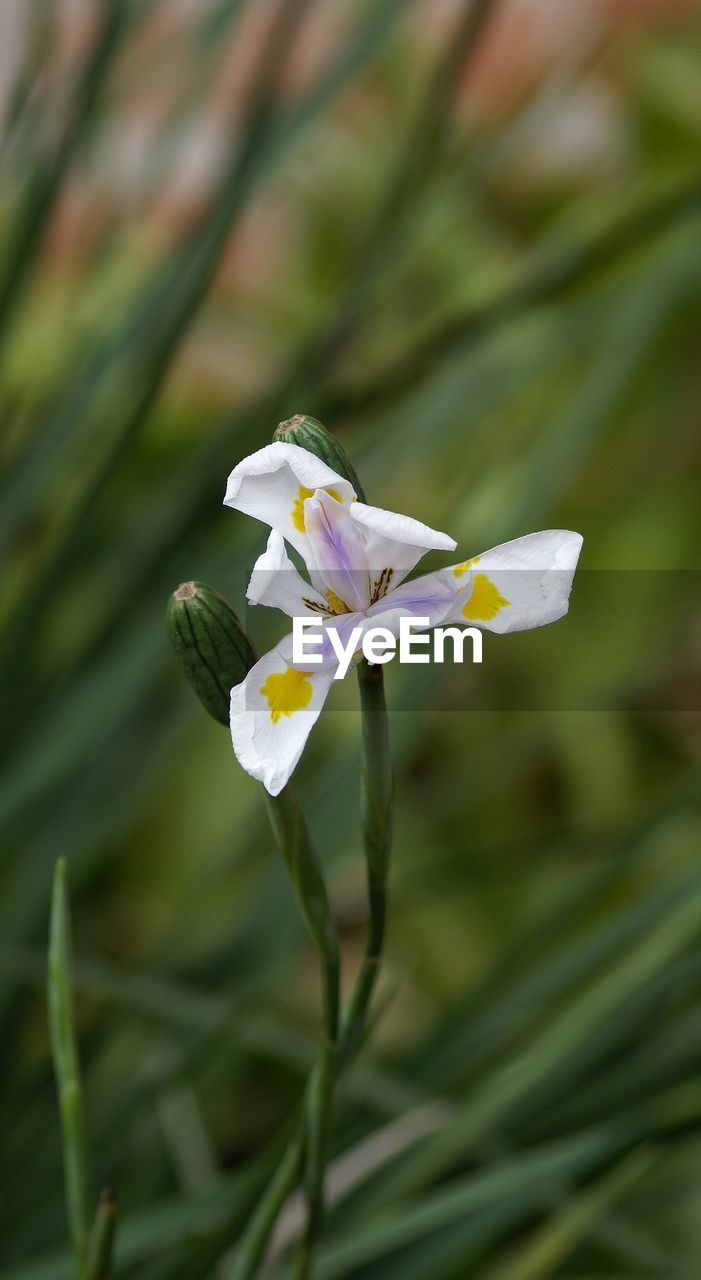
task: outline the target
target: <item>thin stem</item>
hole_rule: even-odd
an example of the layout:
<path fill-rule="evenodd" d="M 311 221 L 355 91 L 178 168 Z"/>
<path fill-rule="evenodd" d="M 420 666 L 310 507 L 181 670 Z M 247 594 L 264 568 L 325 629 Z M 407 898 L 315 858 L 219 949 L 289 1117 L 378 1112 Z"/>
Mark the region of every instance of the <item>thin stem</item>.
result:
<path fill-rule="evenodd" d="M 358 670 L 361 705 L 361 808 L 365 849 L 369 912 L 368 935 L 364 959 L 342 1019 L 340 1065 L 346 1065 L 358 1050 L 364 1037 L 369 1009 L 380 966 L 385 932 L 387 894 L 386 886 L 392 840 L 394 809 L 394 791 L 382 667 L 363 661 Z M 323 1179 L 326 1160 L 326 1144 L 322 1142 L 316 1147 L 323 1163 L 311 1170 L 314 1195 L 308 1186 L 309 1208 L 305 1232 L 296 1262 L 295 1280 L 307 1280 L 311 1273 L 314 1249 L 323 1223 Z M 316 1085 L 312 1076 L 312 1097 L 316 1087 L 321 1089 L 325 1065 L 322 1055 Z"/>
<path fill-rule="evenodd" d="M 82 1094 L 78 1054 L 74 1031 L 71 970 L 72 964 L 70 922 L 66 859 L 57 860 L 53 883 L 48 960 L 48 993 L 50 1034 L 60 1113 L 67 1213 L 73 1248 L 76 1280 L 83 1280 L 88 1237 L 87 1187 L 88 1182 Z"/>
<path fill-rule="evenodd" d="M 305 1238 L 310 1248 L 301 1250 L 298 1276 L 308 1275 L 306 1256 L 311 1258 L 311 1248 L 323 1218 L 323 1186 L 328 1150 L 339 1056 L 338 1051 L 340 966 L 337 936 L 324 881 L 303 815 L 290 788 L 286 788 L 276 797 L 266 796 L 266 806 L 276 841 L 286 863 L 306 927 L 320 954 L 323 986 L 323 1029 L 318 1059 L 308 1082 L 303 1112 L 299 1127 L 244 1233 L 229 1280 L 249 1280 L 260 1264 L 270 1232 L 286 1198 L 293 1188 L 303 1167 L 308 1206 L 308 1218 Z"/>
<path fill-rule="evenodd" d="M 390 748 L 388 721 L 384 693 L 383 671 L 381 665 L 371 665 L 364 661 L 357 667 L 361 706 L 361 807 L 368 877 L 370 885 L 382 887 L 386 884 L 392 842 L 394 813 L 394 787 Z"/>
<path fill-rule="evenodd" d="M 332 1128 L 334 1098 L 340 1063 L 337 1023 L 334 1041 L 326 1037 L 322 1042 L 318 1059 L 309 1079 L 302 1124 L 305 1140 L 304 1184 L 307 1198 L 307 1214 L 304 1234 L 295 1265 L 295 1280 L 306 1280 L 310 1276 L 314 1245 L 322 1227 L 324 1215 L 324 1183 Z"/>
<path fill-rule="evenodd" d="M 387 901 L 387 879 L 393 831 L 394 791 L 382 666 L 363 663 L 358 668 L 362 724 L 362 780 L 361 803 L 365 845 L 369 916 L 368 935 L 364 959 L 342 1020 L 341 1051 L 344 1066 L 355 1055 L 364 1036 L 368 1013 L 380 966 L 384 939 Z"/>
<path fill-rule="evenodd" d="M 336 1043 L 338 1031 L 339 991 L 340 964 L 337 935 L 324 880 L 304 817 L 291 789 L 287 787 L 276 798 L 265 793 L 266 807 L 277 845 L 285 861 L 306 928 L 321 956 L 323 985 L 324 1027 L 326 1039 L 332 1044 Z"/>
<path fill-rule="evenodd" d="M 296 1274 L 302 1280 L 307 1276 L 311 1251 L 323 1218 L 323 1187 L 329 1144 L 338 1061 L 338 1027 L 340 966 L 337 937 L 322 875 L 315 857 L 307 828 L 300 810 L 290 790 L 286 788 L 278 797 L 268 800 L 268 809 L 279 846 L 286 860 L 308 930 L 320 952 L 324 987 L 324 1024 L 318 1061 L 311 1074 L 306 1093 L 303 1122 L 304 1182 L 308 1205 L 307 1225 Z"/>
<path fill-rule="evenodd" d="M 227 1280 L 248 1280 L 256 1273 L 265 1252 L 270 1234 L 284 1203 L 296 1186 L 302 1166 L 303 1152 L 304 1125 L 300 1124 L 299 1130 L 290 1141 L 283 1157 L 247 1225 L 242 1239 L 239 1244 L 233 1266 L 227 1276 Z"/>
<path fill-rule="evenodd" d="M 369 924 L 365 956 L 338 1030 L 337 978 L 334 974 L 333 951 L 325 958 L 325 1030 L 336 1029 L 323 1040 L 318 1060 L 308 1082 L 303 1115 L 282 1162 L 265 1191 L 239 1245 L 236 1260 L 226 1280 L 250 1280 L 261 1263 L 271 1230 L 286 1198 L 295 1185 L 304 1157 L 308 1212 L 304 1235 L 295 1263 L 295 1280 L 307 1280 L 311 1272 L 314 1249 L 323 1223 L 323 1189 L 334 1088 L 339 1071 L 347 1066 L 363 1042 L 368 1012 L 380 964 L 385 931 L 386 889 L 393 825 L 393 784 L 382 668 L 362 663 L 358 670 L 361 704 L 362 777 L 361 800 L 368 884 Z M 266 796 L 268 810 L 279 847 L 291 871 L 298 864 L 300 825 L 307 833 L 301 813 L 288 787 L 275 799 Z M 316 912 L 309 917 L 309 904 L 299 901 L 309 929 Z"/>
<path fill-rule="evenodd" d="M 385 884 L 372 883 L 368 878 L 368 905 L 369 909 L 368 934 L 365 953 L 355 984 L 343 1013 L 341 1039 L 341 1064 L 344 1069 L 352 1060 L 360 1048 L 365 1035 L 369 1007 L 378 976 L 382 955 L 385 930 L 387 896 Z"/>
<path fill-rule="evenodd" d="M 105 1188 L 101 1194 L 88 1244 L 85 1268 L 85 1280 L 109 1280 L 111 1273 L 112 1254 L 117 1223 L 118 1211 L 117 1199 L 112 1188 Z"/>

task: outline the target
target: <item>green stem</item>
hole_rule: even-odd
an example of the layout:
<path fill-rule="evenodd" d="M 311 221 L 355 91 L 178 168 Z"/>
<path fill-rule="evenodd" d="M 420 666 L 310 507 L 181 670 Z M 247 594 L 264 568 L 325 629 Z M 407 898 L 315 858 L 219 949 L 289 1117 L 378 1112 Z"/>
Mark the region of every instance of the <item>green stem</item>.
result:
<path fill-rule="evenodd" d="M 335 1086 L 340 1069 L 345 1068 L 360 1047 L 365 1033 L 367 1016 L 380 964 L 385 931 L 387 874 L 391 849 L 394 802 L 388 726 L 381 666 L 362 663 L 358 670 L 361 704 L 362 775 L 361 802 L 368 884 L 369 924 L 365 956 L 338 1030 L 338 959 L 337 940 L 321 874 L 315 859 L 302 814 L 288 787 L 277 798 L 265 797 L 277 843 L 285 858 L 307 927 L 323 958 L 325 985 L 325 1032 L 316 1066 L 311 1072 L 299 1127 L 244 1232 L 233 1267 L 226 1280 L 251 1280 L 261 1262 L 271 1231 L 284 1202 L 295 1186 L 303 1161 L 308 1208 L 304 1234 L 295 1263 L 294 1280 L 309 1280 L 314 1251 L 323 1223 L 323 1188 Z"/>
<path fill-rule="evenodd" d="M 361 709 L 362 768 L 361 787 L 361 807 L 365 847 L 369 916 L 368 935 L 364 959 L 342 1019 L 341 1054 L 343 1066 L 350 1061 L 359 1048 L 365 1033 L 368 1013 L 380 966 L 384 941 L 387 898 L 387 882 L 393 830 L 394 806 L 394 790 L 382 667 L 363 661 L 358 668 Z"/>
<path fill-rule="evenodd" d="M 112 1254 L 118 1214 L 117 1198 L 111 1188 L 105 1188 L 101 1194 L 88 1244 L 85 1268 L 85 1280 L 109 1280 L 111 1273 Z"/>
<path fill-rule="evenodd" d="M 307 1236 L 315 1240 L 323 1215 L 323 1182 L 328 1152 L 338 1060 L 340 962 L 337 935 L 323 877 L 303 815 L 290 788 L 286 788 L 276 797 L 266 796 L 266 806 L 277 844 L 287 866 L 305 925 L 321 956 L 323 991 L 323 1028 L 319 1057 L 308 1082 L 303 1113 L 299 1127 L 244 1233 L 229 1280 L 248 1280 L 257 1270 L 264 1253 L 269 1235 L 286 1197 L 292 1191 L 304 1163 L 304 1182 L 308 1204 Z"/>
<path fill-rule="evenodd" d="M 247 1224 L 243 1237 L 239 1244 L 233 1266 L 227 1276 L 227 1280 L 247 1280 L 255 1274 L 263 1257 L 271 1231 L 285 1202 L 297 1183 L 302 1166 L 303 1152 L 304 1126 L 300 1124 L 300 1129 L 290 1142 L 254 1213 Z"/>
<path fill-rule="evenodd" d="M 279 847 L 286 861 L 307 928 L 322 957 L 324 988 L 324 1023 L 320 1053 L 307 1088 L 304 1112 L 304 1182 L 308 1205 L 307 1224 L 297 1272 L 300 1280 L 308 1274 L 305 1254 L 310 1254 L 323 1218 L 323 1187 L 329 1144 L 338 1058 L 339 979 L 340 969 L 337 937 L 323 879 L 302 814 L 291 791 L 287 788 L 276 798 L 267 798 L 268 810 Z"/>
<path fill-rule="evenodd" d="M 321 957 L 324 992 L 324 1031 L 329 1043 L 336 1044 L 338 1032 L 339 990 L 340 965 L 337 934 L 323 877 L 305 820 L 292 791 L 288 786 L 276 798 L 265 793 L 266 807 L 276 842 L 286 864 L 302 916 L 309 934 Z"/>
<path fill-rule="evenodd" d="M 341 1064 L 344 1069 L 352 1060 L 360 1048 L 366 1032 L 368 1012 L 380 968 L 385 930 L 387 894 L 385 885 L 375 884 L 368 879 L 368 902 L 369 910 L 368 935 L 364 957 L 352 991 L 343 1013 L 341 1036 Z"/>
<path fill-rule="evenodd" d="M 306 1095 L 303 1128 L 305 1135 L 305 1152 L 304 1183 L 307 1199 L 307 1214 L 304 1233 L 295 1266 L 295 1280 L 306 1280 L 310 1273 L 314 1246 L 322 1226 L 324 1214 L 324 1184 L 332 1124 L 334 1095 L 339 1063 L 338 1043 L 325 1039 L 321 1047 L 318 1060 L 311 1074 Z"/>
<path fill-rule="evenodd" d="M 339 1063 L 333 1066 L 334 1076 L 340 1066 L 347 1065 L 359 1048 L 365 1034 L 368 1013 L 380 966 L 385 932 L 387 894 L 386 886 L 392 840 L 394 809 L 394 791 L 382 666 L 363 661 L 358 668 L 361 709 L 361 809 L 364 838 L 368 890 L 369 922 L 365 955 L 341 1023 Z M 309 1209 L 304 1235 L 296 1261 L 295 1280 L 307 1280 L 311 1274 L 314 1250 L 323 1222 L 323 1200 L 321 1195 L 327 1151 L 323 1136 L 316 1149 L 322 1163 L 316 1167 L 309 1152 L 307 1159 L 307 1189 Z M 308 1115 L 314 1113 L 314 1096 L 324 1090 L 325 1059 L 323 1054 L 311 1080 Z M 321 1109 L 327 1104 L 325 1098 L 318 1104 Z"/>
<path fill-rule="evenodd" d="M 50 1034 L 60 1113 L 67 1212 L 73 1248 L 76 1280 L 83 1280 L 88 1234 L 87 1191 L 87 1161 L 79 1062 L 74 1030 L 72 994 L 70 917 L 66 860 L 62 857 L 56 864 L 53 882 L 48 959 L 48 993 Z"/>

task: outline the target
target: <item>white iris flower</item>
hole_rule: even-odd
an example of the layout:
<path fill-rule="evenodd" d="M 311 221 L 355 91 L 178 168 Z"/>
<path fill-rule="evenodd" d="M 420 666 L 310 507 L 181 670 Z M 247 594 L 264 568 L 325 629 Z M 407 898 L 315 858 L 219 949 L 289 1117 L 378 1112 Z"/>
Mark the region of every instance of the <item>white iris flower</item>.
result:
<path fill-rule="evenodd" d="M 401 617 L 426 618 L 429 628 L 457 623 L 500 633 L 531 628 L 557 620 L 567 612 L 572 581 L 582 543 L 580 534 L 559 529 L 527 535 L 408 583 L 403 580 L 428 550 L 454 551 L 456 541 L 410 517 L 357 502 L 352 485 L 313 454 L 295 444 L 273 443 L 241 461 L 229 476 L 224 503 L 271 526 L 267 548 L 254 567 L 247 593 L 250 602 L 275 607 L 291 617 L 322 617 L 322 631 L 333 625 L 340 639 L 381 625 L 398 636 Z M 307 738 L 322 709 L 338 665 L 337 653 L 324 633 L 320 650 L 322 662 L 307 669 L 293 662 L 291 633 L 254 665 L 243 682 L 231 690 L 230 718 L 233 747 L 241 766 L 276 796 L 285 786 L 299 760 Z M 299 554 L 308 571 L 308 581 L 298 572 L 286 552 L 285 541 Z"/>

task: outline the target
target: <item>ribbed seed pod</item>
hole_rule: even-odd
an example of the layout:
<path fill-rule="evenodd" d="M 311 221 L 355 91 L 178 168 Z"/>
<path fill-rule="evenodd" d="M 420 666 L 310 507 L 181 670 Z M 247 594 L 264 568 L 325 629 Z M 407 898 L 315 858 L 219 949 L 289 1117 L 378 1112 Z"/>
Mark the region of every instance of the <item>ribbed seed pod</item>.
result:
<path fill-rule="evenodd" d="M 243 681 L 256 659 L 251 644 L 236 615 L 225 599 L 214 589 L 200 582 L 185 582 L 170 597 L 166 613 L 166 625 L 171 642 L 189 682 L 208 713 L 220 723 L 228 726 L 230 690 Z"/>
<path fill-rule="evenodd" d="M 295 444 L 314 454 L 339 474 L 349 481 L 360 501 L 365 502 L 364 492 L 354 467 L 343 448 L 329 431 L 317 420 L 307 415 L 300 414 L 280 423 L 274 432 L 273 441 Z"/>

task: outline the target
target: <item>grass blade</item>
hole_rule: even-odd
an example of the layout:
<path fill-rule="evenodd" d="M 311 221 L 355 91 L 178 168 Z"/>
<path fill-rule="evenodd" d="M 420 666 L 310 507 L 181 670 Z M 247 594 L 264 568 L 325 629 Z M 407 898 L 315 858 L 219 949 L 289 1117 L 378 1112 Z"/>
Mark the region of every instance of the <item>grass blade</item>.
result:
<path fill-rule="evenodd" d="M 633 1152 L 624 1160 L 620 1162 L 591 1188 L 576 1197 L 538 1231 L 526 1246 L 521 1245 L 516 1255 L 505 1263 L 498 1264 L 487 1272 L 485 1280 L 546 1280 L 565 1259 L 587 1230 L 640 1179 L 652 1169 L 659 1158 L 657 1153 L 642 1148 Z"/>
<path fill-rule="evenodd" d="M 666 913 L 656 928 L 634 949 L 558 1017 L 531 1046 L 512 1062 L 508 1062 L 479 1088 L 471 1102 L 449 1128 L 437 1135 L 399 1176 L 391 1187 L 389 1178 L 384 1189 L 390 1196 L 420 1189 L 447 1170 L 513 1106 L 528 1094 L 534 1105 L 556 1078 L 572 1069 L 573 1062 L 580 1071 L 587 1061 L 586 1054 L 592 1034 L 608 1018 L 612 1033 L 615 1029 L 614 1013 L 680 952 L 699 931 L 699 907 L 701 900 L 701 884 L 689 884 L 676 908 Z"/>

